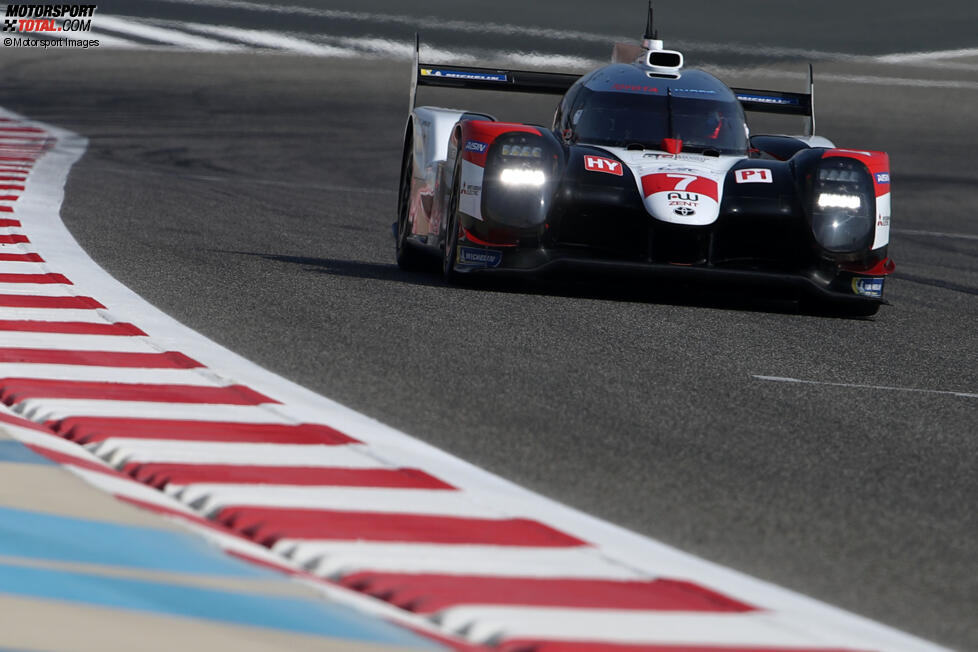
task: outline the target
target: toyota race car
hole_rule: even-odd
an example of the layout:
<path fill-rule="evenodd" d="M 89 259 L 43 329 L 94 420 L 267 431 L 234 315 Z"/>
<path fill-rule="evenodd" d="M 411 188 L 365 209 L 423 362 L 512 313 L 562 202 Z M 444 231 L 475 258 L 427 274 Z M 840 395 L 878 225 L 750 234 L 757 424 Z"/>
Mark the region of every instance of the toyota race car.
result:
<path fill-rule="evenodd" d="M 449 281 L 475 274 L 546 272 L 567 269 L 616 270 L 645 273 L 666 283 L 724 278 L 738 282 L 794 287 L 854 314 L 874 314 L 883 300 L 884 279 L 895 267 L 887 255 L 890 215 L 890 179 L 887 153 L 839 148 L 815 133 L 811 83 L 808 94 L 732 88 L 704 71 L 683 68 L 683 54 L 665 49 L 652 28 L 651 10 L 642 48 L 617 46 L 612 63 L 582 76 L 419 63 L 417 44 L 394 231 L 397 262 L 403 268 L 418 268 L 426 254 L 438 255 Z M 562 94 L 551 127 L 499 122 L 484 113 L 414 105 L 418 85 Z M 750 135 L 744 111 L 804 116 L 809 125 L 805 136 Z"/>

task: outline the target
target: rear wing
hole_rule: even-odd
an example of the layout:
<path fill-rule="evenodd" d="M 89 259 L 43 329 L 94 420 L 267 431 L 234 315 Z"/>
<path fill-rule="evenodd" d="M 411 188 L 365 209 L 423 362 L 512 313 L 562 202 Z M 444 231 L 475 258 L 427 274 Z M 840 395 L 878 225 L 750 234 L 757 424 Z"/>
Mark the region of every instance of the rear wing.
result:
<path fill-rule="evenodd" d="M 416 36 L 410 99 L 410 111 L 415 108 L 417 87 L 428 86 L 475 90 L 487 90 L 562 95 L 582 76 L 575 74 L 514 70 L 423 63 L 419 61 L 419 42 Z M 809 119 L 808 135 L 814 135 L 814 90 L 812 66 L 809 64 L 809 93 L 800 93 L 738 88 L 731 88 L 745 111 L 804 116 Z"/>
<path fill-rule="evenodd" d="M 814 101 L 814 84 L 813 67 L 809 63 L 809 93 L 799 93 L 740 88 L 731 88 L 740 102 L 745 111 L 804 116 L 808 118 L 807 136 L 812 136 L 815 132 Z"/>

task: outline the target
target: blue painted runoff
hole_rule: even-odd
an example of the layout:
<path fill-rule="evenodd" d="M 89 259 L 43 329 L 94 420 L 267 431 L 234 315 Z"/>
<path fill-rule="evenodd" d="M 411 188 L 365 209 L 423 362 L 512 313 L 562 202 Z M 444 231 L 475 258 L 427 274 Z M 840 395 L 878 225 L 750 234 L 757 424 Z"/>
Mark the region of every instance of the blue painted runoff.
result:
<path fill-rule="evenodd" d="M 0 462 L 10 462 L 49 465 L 56 465 L 55 463 L 32 450 L 18 441 L 8 440 L 2 440 L 0 443 Z"/>
<path fill-rule="evenodd" d="M 199 537 L 169 530 L 127 525 L 0 507 L 0 555 L 5 555 L 71 562 L 102 564 L 152 570 L 238 577 L 282 577 L 278 573 L 232 558 Z"/>
<path fill-rule="evenodd" d="M 350 608 L 317 600 L 249 594 L 148 581 L 101 576 L 96 574 L 60 571 L 4 564 L 0 564 L 0 592 L 36 598 L 76 602 L 100 606 L 211 620 L 227 623 L 289 631 L 299 633 L 415 647 L 421 649 L 441 649 L 429 640 L 388 623 L 359 613 Z"/>

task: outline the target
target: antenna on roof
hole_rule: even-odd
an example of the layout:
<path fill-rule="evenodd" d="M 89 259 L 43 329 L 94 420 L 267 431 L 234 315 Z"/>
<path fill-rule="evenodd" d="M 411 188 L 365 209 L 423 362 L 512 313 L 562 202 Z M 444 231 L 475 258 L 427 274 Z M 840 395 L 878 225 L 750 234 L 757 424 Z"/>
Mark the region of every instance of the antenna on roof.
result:
<path fill-rule="evenodd" d="M 654 21 L 652 0 L 649 0 L 648 7 L 647 23 L 643 40 L 643 47 L 647 50 L 662 50 L 664 46 L 662 41 L 658 37 L 658 31 L 654 26 Z"/>

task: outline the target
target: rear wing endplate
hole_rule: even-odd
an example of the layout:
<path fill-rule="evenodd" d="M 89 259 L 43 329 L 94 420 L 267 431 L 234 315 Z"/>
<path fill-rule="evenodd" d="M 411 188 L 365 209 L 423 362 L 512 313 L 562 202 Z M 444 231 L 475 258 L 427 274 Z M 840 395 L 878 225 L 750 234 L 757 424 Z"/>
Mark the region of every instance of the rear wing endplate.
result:
<path fill-rule="evenodd" d="M 416 34 L 410 102 L 410 111 L 415 108 L 417 87 L 428 86 L 475 90 L 487 90 L 562 95 L 582 76 L 575 74 L 514 70 L 423 63 L 419 61 L 420 43 Z M 809 135 L 814 135 L 813 86 L 812 67 L 809 65 L 809 93 L 799 93 L 737 88 L 731 89 L 746 111 L 805 116 L 809 118 Z"/>

